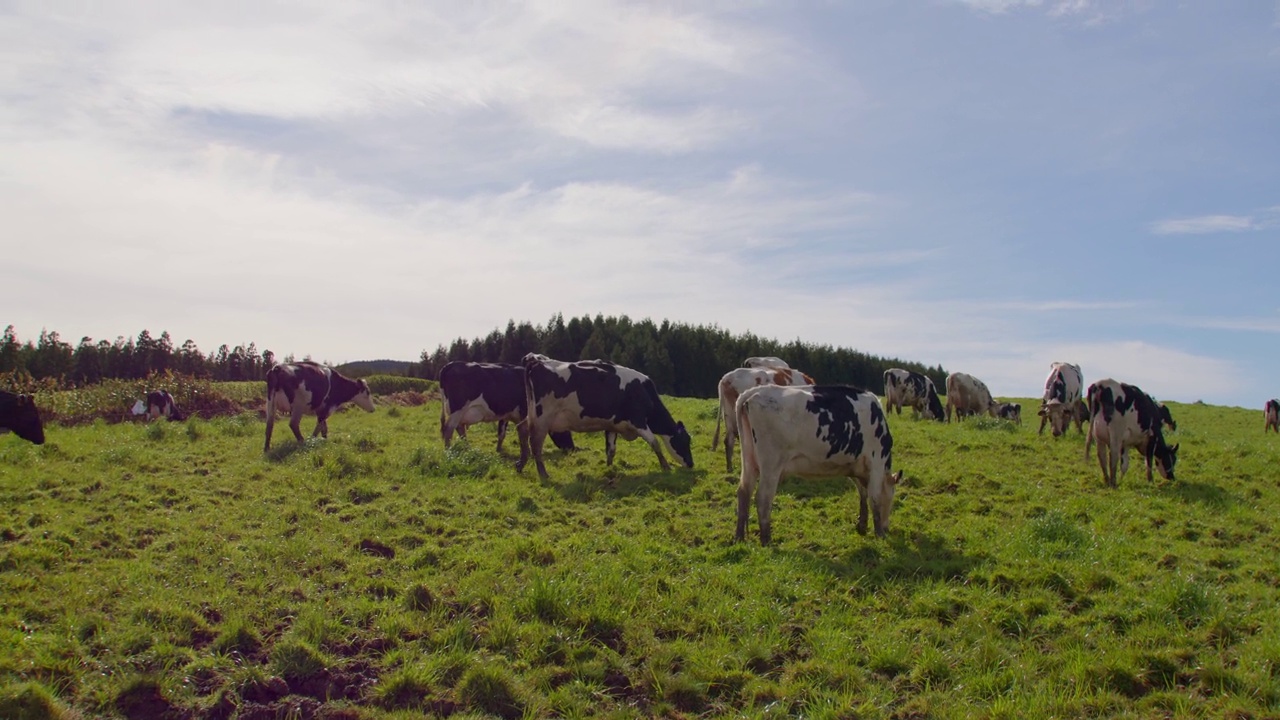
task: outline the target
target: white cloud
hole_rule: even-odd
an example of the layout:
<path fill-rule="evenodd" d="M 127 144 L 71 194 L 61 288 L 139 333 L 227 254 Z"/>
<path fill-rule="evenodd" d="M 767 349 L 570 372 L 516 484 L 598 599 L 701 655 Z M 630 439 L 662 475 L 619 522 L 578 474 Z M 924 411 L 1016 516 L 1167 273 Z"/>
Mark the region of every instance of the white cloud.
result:
<path fill-rule="evenodd" d="M 1180 234 L 1203 234 L 1246 231 L 1258 228 L 1253 217 L 1245 216 L 1223 215 L 1207 215 L 1197 217 L 1163 220 L 1152 224 L 1151 228 L 1152 232 L 1159 235 Z"/>

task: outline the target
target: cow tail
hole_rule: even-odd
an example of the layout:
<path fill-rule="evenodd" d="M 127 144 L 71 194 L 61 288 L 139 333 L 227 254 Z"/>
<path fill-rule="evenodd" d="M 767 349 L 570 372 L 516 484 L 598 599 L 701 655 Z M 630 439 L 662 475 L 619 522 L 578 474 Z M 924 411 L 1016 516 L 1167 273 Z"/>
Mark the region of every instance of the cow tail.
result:
<path fill-rule="evenodd" d="M 755 445 L 754 433 L 749 416 L 749 408 L 752 397 L 738 402 L 735 410 L 737 417 L 738 423 L 742 470 L 744 477 L 748 477 L 748 467 L 752 471 L 749 476 L 759 478 L 760 470 Z"/>
<path fill-rule="evenodd" d="M 441 396 L 441 405 L 440 426 L 442 437 L 448 420 L 449 412 L 449 401 L 447 396 L 442 391 Z"/>
<path fill-rule="evenodd" d="M 275 368 L 271 368 L 266 375 L 266 401 L 265 414 L 268 419 L 274 417 L 274 404 L 273 400 L 275 392 L 278 388 L 278 374 Z"/>
<path fill-rule="evenodd" d="M 717 401 L 717 423 L 713 438 L 712 450 L 715 450 L 719 445 L 721 422 L 724 415 L 724 399 L 722 395 Z"/>

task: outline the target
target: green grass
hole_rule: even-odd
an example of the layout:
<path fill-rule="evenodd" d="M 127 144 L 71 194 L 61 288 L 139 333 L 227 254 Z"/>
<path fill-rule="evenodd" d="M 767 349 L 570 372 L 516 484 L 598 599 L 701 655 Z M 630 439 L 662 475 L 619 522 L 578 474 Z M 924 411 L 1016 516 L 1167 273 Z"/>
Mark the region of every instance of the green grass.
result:
<path fill-rule="evenodd" d="M 709 450 L 715 401 L 674 399 L 668 407 L 693 430 L 697 469 L 662 473 L 643 442 L 620 443 L 616 467 L 605 468 L 601 435 L 578 437 L 579 452 L 565 455 L 548 447 L 550 481 L 512 471 L 513 452 L 495 454 L 493 425 L 445 452 L 438 436 L 438 404 L 384 406 L 376 413 L 342 412 L 331 419 L 329 441 L 279 442 L 267 457 L 259 451 L 264 425 L 253 411 L 178 424 L 87 423 L 49 427 L 44 447 L 0 435 L 0 717 L 307 716 L 626 717 L 1280 717 L 1280 529 L 1280 438 L 1262 436 L 1257 411 L 1176 404 L 1179 481 L 1147 483 L 1138 462 L 1112 491 L 1075 432 L 1056 440 L 1025 426 L 989 421 L 947 425 L 891 416 L 896 466 L 905 469 L 887 539 L 856 534 L 857 493 L 848 480 L 787 480 L 780 487 L 774 511 L 774 545 L 733 544 L 736 475 L 723 473 L 723 452 Z"/>

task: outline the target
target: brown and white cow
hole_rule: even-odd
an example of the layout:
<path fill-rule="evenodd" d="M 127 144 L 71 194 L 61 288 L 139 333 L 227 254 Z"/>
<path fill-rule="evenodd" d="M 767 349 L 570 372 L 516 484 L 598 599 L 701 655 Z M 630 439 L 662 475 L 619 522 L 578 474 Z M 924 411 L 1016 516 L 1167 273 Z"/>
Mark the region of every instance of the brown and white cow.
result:
<path fill-rule="evenodd" d="M 946 394 L 947 400 L 945 409 L 946 421 L 950 424 L 954 408 L 957 421 L 968 415 L 984 414 L 995 417 L 1000 405 L 995 402 L 989 390 L 983 381 L 967 373 L 953 372 L 946 377 Z"/>
<path fill-rule="evenodd" d="M 618 435 L 628 440 L 643 438 L 655 452 L 664 471 L 671 469 L 662 449 L 662 444 L 687 467 L 692 468 L 694 463 L 690 436 L 682 422 L 676 422 L 663 404 L 654 384 L 649 377 L 633 369 L 598 360 L 571 362 L 558 361 L 539 354 L 530 353 L 524 357 L 527 416 L 531 449 L 540 477 L 549 478 L 541 453 L 547 434 L 555 432 L 605 432 L 607 464 L 612 465 Z M 517 470 L 523 470 L 523 463 L 517 463 Z"/>
<path fill-rule="evenodd" d="M 805 385 L 814 385 L 814 379 L 800 371 L 788 368 L 744 368 L 735 369 L 724 375 L 718 383 L 719 411 L 712 447 L 713 451 L 719 444 L 721 418 L 725 425 L 725 451 L 727 472 L 732 472 L 734 445 L 738 435 L 736 415 L 734 410 L 737 399 L 745 390 L 759 385 L 770 384 L 786 386 Z"/>
<path fill-rule="evenodd" d="M 891 474 L 893 442 L 885 413 L 874 393 L 847 386 L 809 386 L 791 387 L 764 385 L 749 389 L 740 396 L 735 410 L 742 435 L 741 454 L 742 471 L 738 491 L 736 541 L 744 541 L 753 492 L 755 496 L 761 545 L 771 543 L 771 509 L 778 485 L 785 476 L 818 477 L 853 477 L 859 492 L 858 533 L 866 533 L 869 503 L 877 536 L 883 536 L 888 532 L 895 488 L 903 473 Z"/>
<path fill-rule="evenodd" d="M 1264 407 L 1264 434 L 1269 430 L 1274 430 L 1280 434 L 1280 399 L 1269 399 Z"/>
<path fill-rule="evenodd" d="M 904 405 L 912 407 L 915 411 L 916 417 L 923 417 L 941 422 L 945 420 L 944 409 L 932 380 L 923 374 L 898 368 L 892 368 L 884 372 L 883 377 L 885 389 L 885 406 L 888 411 L 896 411 L 899 416 Z"/>
<path fill-rule="evenodd" d="M 318 421 L 311 437 L 318 435 L 327 438 L 327 418 L 343 404 L 351 402 L 368 412 L 375 411 L 370 390 L 365 380 L 348 378 L 331 368 L 312 361 L 276 364 L 267 374 L 266 432 L 264 452 L 270 449 L 276 409 L 290 414 L 290 427 L 299 443 L 304 441 L 299 425 L 304 414 L 314 414 Z"/>
<path fill-rule="evenodd" d="M 45 441 L 42 422 L 32 396 L 24 394 L 14 394 L 0 390 L 0 433 L 11 431 L 20 438 L 41 446 Z"/>
<path fill-rule="evenodd" d="M 1086 444 L 1086 458 L 1090 444 L 1096 440 L 1098 444 L 1097 457 L 1106 483 L 1113 488 L 1118 484 L 1117 464 L 1120 478 L 1128 471 L 1128 450 L 1135 448 L 1143 453 L 1149 483 L 1152 479 L 1153 464 L 1164 478 L 1173 480 L 1179 445 L 1168 446 L 1163 435 L 1163 425 L 1172 423 L 1168 409 L 1138 387 L 1107 378 L 1091 384 L 1088 389 L 1088 405 L 1091 413 L 1089 439 Z"/>
<path fill-rule="evenodd" d="M 1065 433 L 1075 415 L 1076 402 L 1081 399 L 1083 389 L 1083 375 L 1078 365 L 1061 362 L 1054 362 L 1045 383 L 1045 389 L 1039 414 L 1042 420 L 1037 434 L 1042 434 L 1046 423 L 1050 424 L 1053 436 L 1057 437 Z M 1084 432 L 1078 420 L 1077 429 Z"/>
<path fill-rule="evenodd" d="M 747 368 L 768 368 L 789 369 L 790 365 L 782 359 L 772 356 L 753 357 L 747 358 L 744 362 L 742 367 Z"/>

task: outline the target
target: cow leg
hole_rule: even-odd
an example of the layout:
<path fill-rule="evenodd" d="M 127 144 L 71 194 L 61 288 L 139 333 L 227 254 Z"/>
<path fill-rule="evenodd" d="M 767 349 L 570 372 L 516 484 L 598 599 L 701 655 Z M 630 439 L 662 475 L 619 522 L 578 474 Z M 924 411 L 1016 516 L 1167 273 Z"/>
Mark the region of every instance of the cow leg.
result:
<path fill-rule="evenodd" d="M 616 451 L 617 432 L 607 431 L 604 434 L 605 438 L 606 452 L 606 462 L 607 466 L 612 466 Z"/>
<path fill-rule="evenodd" d="M 547 429 L 539 425 L 532 422 L 532 413 L 530 413 L 530 418 L 525 421 L 529 424 L 529 441 L 530 451 L 534 459 L 540 478 L 544 480 L 549 479 L 542 455 L 543 446 L 547 435 Z M 517 471 L 523 470 L 523 463 L 517 463 Z"/>
<path fill-rule="evenodd" d="M 1038 434 L 1042 434 L 1048 419 L 1047 415 L 1041 413 L 1041 422 L 1039 427 Z"/>
<path fill-rule="evenodd" d="M 734 420 L 730 419 L 726 423 L 725 446 L 726 472 L 733 472 L 733 463 L 734 449 L 738 434 L 738 429 Z"/>
<path fill-rule="evenodd" d="M 502 448 L 508 429 L 508 420 L 499 420 L 497 430 L 497 446 L 496 450 L 499 454 L 502 452 Z"/>
<path fill-rule="evenodd" d="M 669 472 L 671 467 L 666 458 L 661 445 L 657 437 L 650 431 L 646 429 L 639 431 L 639 435 L 647 442 L 654 451 L 658 458 L 661 468 L 663 472 Z"/>
<path fill-rule="evenodd" d="M 856 529 L 860 535 L 865 535 L 867 530 L 868 510 L 868 489 L 866 483 L 858 478 L 854 477 L 854 481 L 859 494 L 859 514 Z"/>
<path fill-rule="evenodd" d="M 447 420 L 442 420 L 441 425 L 441 433 L 444 446 L 447 450 L 451 446 L 452 438 L 456 430 L 460 436 L 465 438 L 465 432 L 463 428 L 458 426 L 458 422 L 460 417 L 456 414 L 450 416 Z"/>
<path fill-rule="evenodd" d="M 304 438 L 300 428 L 300 424 L 304 413 L 304 409 L 300 403 L 295 403 L 291 410 L 290 427 L 298 443 L 304 443 Z"/>
<path fill-rule="evenodd" d="M 1109 473 L 1109 460 L 1110 448 L 1109 441 L 1104 443 L 1102 438 L 1097 438 L 1097 457 L 1104 479 L 1104 484 L 1111 485 L 1111 477 Z"/>
<path fill-rule="evenodd" d="M 1144 448 L 1144 456 L 1146 468 L 1146 475 L 1148 483 L 1153 482 L 1153 465 L 1154 459 L 1155 441 L 1154 437 L 1149 437 Z"/>
<path fill-rule="evenodd" d="M 735 535 L 735 541 L 740 542 L 744 541 L 747 527 L 752 496 L 758 479 L 758 468 L 751 463 L 744 462 L 738 490 L 738 506 L 737 523 Z"/>
<path fill-rule="evenodd" d="M 1111 487 L 1117 487 L 1119 476 L 1117 473 L 1120 465 L 1127 469 L 1127 452 L 1121 443 L 1118 433 L 1112 431 L 1109 446 L 1109 482 Z"/>
<path fill-rule="evenodd" d="M 756 494 L 756 504 L 761 546 L 768 546 L 771 542 L 771 511 L 776 492 L 780 479 L 781 472 L 765 472 L 770 469 L 762 468 L 759 485 Z"/>
<path fill-rule="evenodd" d="M 863 502 L 869 500 L 875 533 L 877 537 L 884 537 L 887 533 L 887 517 L 882 517 L 881 508 L 881 497 L 884 491 L 885 477 L 884 469 L 873 469 L 866 484 L 866 492 Z M 862 525 L 865 529 L 865 520 Z"/>
<path fill-rule="evenodd" d="M 527 462 L 529 454 L 529 431 L 527 422 L 520 422 L 515 424 L 520 451 L 520 456 L 516 464 L 517 473 L 521 471 Z"/>

